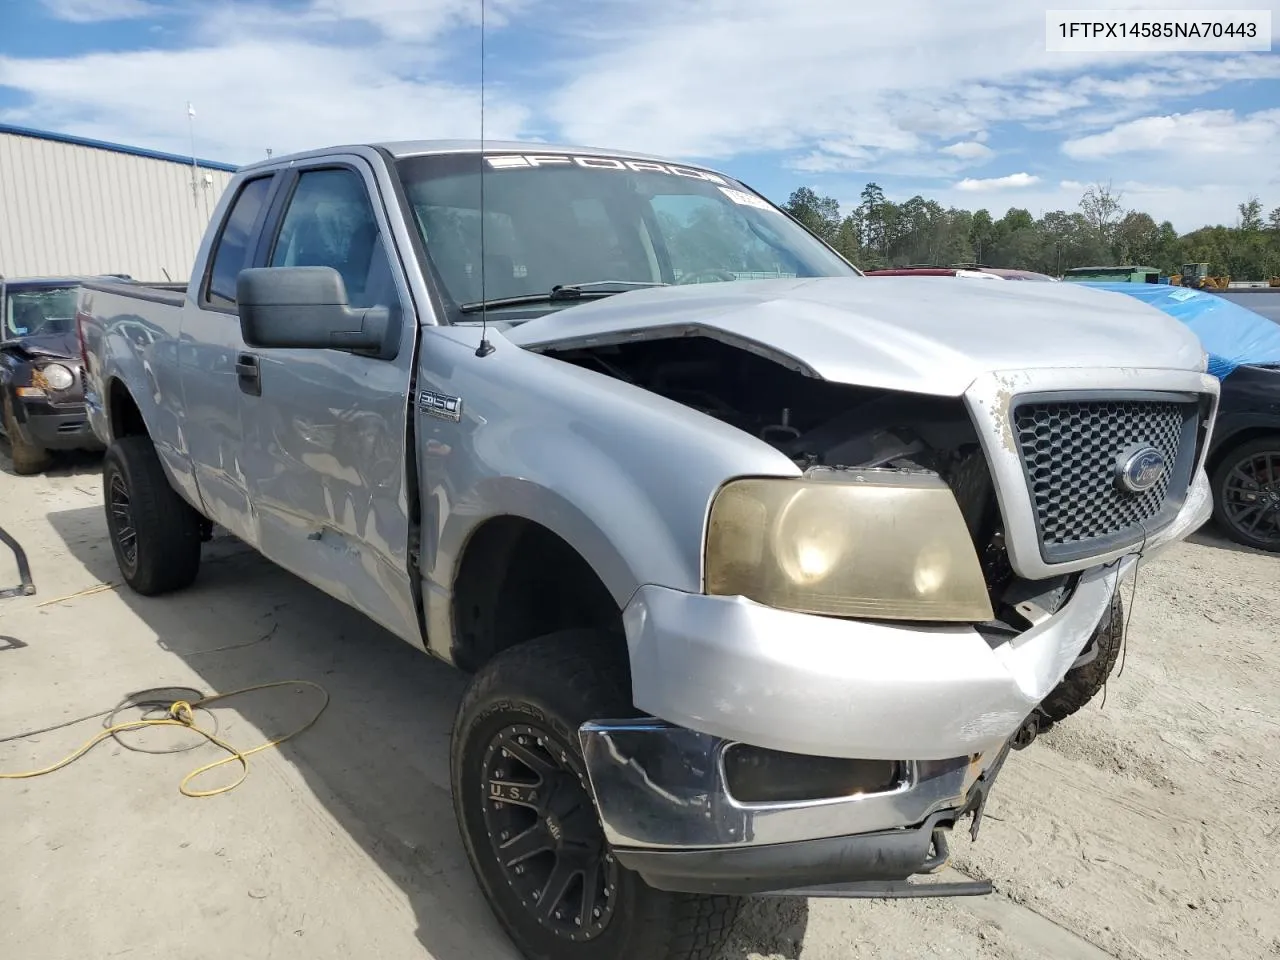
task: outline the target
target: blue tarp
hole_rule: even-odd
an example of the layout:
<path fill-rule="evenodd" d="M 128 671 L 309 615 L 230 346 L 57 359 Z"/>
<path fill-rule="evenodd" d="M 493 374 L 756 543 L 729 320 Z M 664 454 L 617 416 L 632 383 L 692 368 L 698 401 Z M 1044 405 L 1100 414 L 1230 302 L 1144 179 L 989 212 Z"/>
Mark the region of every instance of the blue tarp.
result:
<path fill-rule="evenodd" d="M 1126 294 L 1154 306 L 1183 323 L 1197 335 L 1209 356 L 1208 372 L 1221 379 L 1243 364 L 1265 365 L 1280 364 L 1280 325 L 1241 305 L 1209 292 L 1164 284 L 1148 284 L 1117 282 L 1089 282 L 1082 285 Z"/>

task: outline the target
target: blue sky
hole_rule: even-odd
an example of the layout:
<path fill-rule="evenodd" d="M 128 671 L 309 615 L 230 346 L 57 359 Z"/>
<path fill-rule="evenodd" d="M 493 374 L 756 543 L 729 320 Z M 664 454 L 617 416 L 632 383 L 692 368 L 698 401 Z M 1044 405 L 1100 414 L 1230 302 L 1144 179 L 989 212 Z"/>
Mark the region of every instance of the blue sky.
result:
<path fill-rule="evenodd" d="M 592 144 L 711 163 L 781 201 L 802 184 L 852 205 L 869 179 L 899 201 L 916 193 L 970 209 L 1074 209 L 1087 183 L 1110 180 L 1127 206 L 1173 221 L 1180 230 L 1235 221 L 1238 202 L 1257 194 L 1267 211 L 1280 206 L 1280 54 L 1067 54 L 1046 52 L 1044 11 L 1048 5 L 1009 0 L 895 0 L 486 0 L 486 135 Z M 479 135 L 479 0 L 0 0 L 0 121 L 187 154 L 191 151 L 186 102 L 196 106 L 195 153 L 233 163 L 338 142 Z M 1240 3 L 1197 0 L 1195 8 L 1237 9 Z M 1112 0 L 1092 6 L 1140 9 L 1143 5 Z"/>

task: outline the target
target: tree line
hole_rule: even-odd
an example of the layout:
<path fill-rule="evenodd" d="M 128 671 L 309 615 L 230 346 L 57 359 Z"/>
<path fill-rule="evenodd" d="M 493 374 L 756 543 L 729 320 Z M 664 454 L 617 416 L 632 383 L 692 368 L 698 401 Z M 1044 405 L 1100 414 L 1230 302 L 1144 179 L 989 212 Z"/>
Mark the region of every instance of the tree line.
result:
<path fill-rule="evenodd" d="M 1103 182 L 1085 189 L 1076 211 L 1055 210 L 1035 219 L 1027 209 L 1013 208 L 996 220 L 986 208 L 971 212 L 915 196 L 899 204 L 887 199 L 880 185 L 868 182 L 855 209 L 844 213 L 833 197 L 820 197 L 809 186 L 794 190 L 784 208 L 862 269 L 924 264 L 946 266 L 968 263 L 1032 270 L 1056 276 L 1073 267 L 1130 264 L 1156 267 L 1166 274 L 1180 273 L 1184 263 L 1208 262 L 1210 275 L 1227 275 L 1236 280 L 1263 280 L 1280 274 L 1280 206 L 1264 217 L 1262 202 L 1254 195 L 1239 204 L 1236 226 L 1207 226 L 1180 236 L 1169 220 L 1158 223 L 1147 213 L 1125 207 L 1122 194 Z"/>

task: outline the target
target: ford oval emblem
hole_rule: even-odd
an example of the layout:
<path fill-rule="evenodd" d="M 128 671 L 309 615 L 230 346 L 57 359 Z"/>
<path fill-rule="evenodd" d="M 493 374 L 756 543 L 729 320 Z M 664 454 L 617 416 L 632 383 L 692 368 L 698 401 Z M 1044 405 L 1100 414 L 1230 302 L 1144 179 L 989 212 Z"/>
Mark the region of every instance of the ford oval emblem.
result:
<path fill-rule="evenodd" d="M 1125 455 L 1121 454 L 1117 464 L 1117 483 L 1123 489 L 1132 493 L 1143 493 L 1153 488 L 1165 474 L 1168 466 L 1166 456 L 1152 446 L 1143 446 Z"/>

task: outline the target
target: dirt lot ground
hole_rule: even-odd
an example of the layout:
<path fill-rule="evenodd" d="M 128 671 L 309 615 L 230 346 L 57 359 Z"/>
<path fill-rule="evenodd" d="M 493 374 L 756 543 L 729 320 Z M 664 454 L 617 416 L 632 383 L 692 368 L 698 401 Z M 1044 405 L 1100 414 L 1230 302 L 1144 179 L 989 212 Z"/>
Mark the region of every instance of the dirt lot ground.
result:
<path fill-rule="evenodd" d="M 98 729 L 99 720 L 20 740 L 10 736 L 110 707 L 131 691 L 164 684 L 220 692 L 263 681 L 302 677 L 325 685 L 333 702 L 316 727 L 281 749 L 253 756 L 247 782 L 229 794 L 202 801 L 181 797 L 177 784 L 189 770 L 219 755 L 207 745 L 185 753 L 153 753 L 191 742 L 175 730 L 125 736 L 134 751 L 109 741 L 69 768 L 39 779 L 0 783 L 0 957 L 20 960 L 127 957 L 470 960 L 514 957 L 477 892 L 459 845 L 450 805 L 446 760 L 448 731 L 462 679 L 230 540 L 213 543 L 197 585 L 184 594 L 149 600 L 113 588 L 75 595 L 118 578 L 104 526 L 97 464 L 90 458 L 41 478 L 16 478 L 0 453 L 0 522 L 22 541 L 32 557 L 39 595 L 0 603 L 0 740 L 0 770 L 16 770 L 50 763 Z M 956 868 L 995 881 L 997 896 L 967 901 L 758 901 L 741 922 L 726 958 L 1192 958 L 1280 957 L 1280 845 L 1275 817 L 1280 783 L 1280 559 L 1228 547 L 1207 532 L 1140 570 L 1125 669 L 1105 698 L 1009 761 L 996 788 L 978 844 L 956 839 Z M 289 728 L 315 707 L 313 693 L 269 691 L 214 710 L 222 736 L 243 747 Z M 0 558 L 0 580 L 17 579 L 6 558 Z"/>

